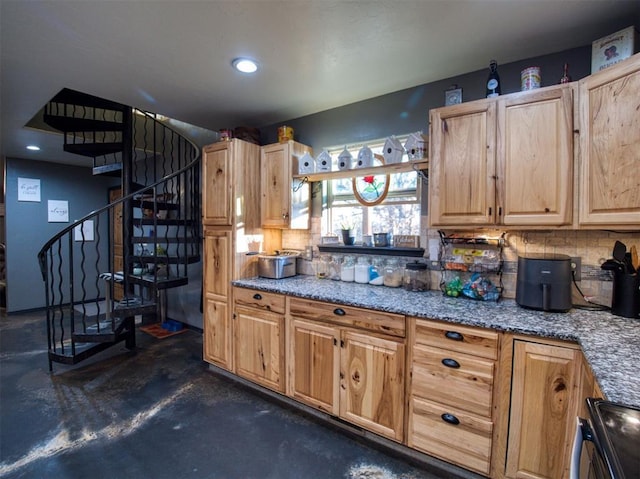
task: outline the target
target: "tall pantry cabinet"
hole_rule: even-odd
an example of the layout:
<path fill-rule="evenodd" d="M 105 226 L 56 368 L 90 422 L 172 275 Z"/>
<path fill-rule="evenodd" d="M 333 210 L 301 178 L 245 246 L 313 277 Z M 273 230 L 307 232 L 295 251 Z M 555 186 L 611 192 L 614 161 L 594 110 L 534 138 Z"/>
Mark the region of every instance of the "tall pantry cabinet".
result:
<path fill-rule="evenodd" d="M 229 370 L 233 370 L 233 339 L 232 322 L 233 306 L 231 280 L 253 276 L 257 273 L 256 257 L 246 255 L 250 240 L 268 241 L 260 227 L 260 146 L 234 139 L 208 145 L 203 148 L 202 220 L 204 233 L 203 312 L 204 348 L 203 354 L 206 361 Z"/>

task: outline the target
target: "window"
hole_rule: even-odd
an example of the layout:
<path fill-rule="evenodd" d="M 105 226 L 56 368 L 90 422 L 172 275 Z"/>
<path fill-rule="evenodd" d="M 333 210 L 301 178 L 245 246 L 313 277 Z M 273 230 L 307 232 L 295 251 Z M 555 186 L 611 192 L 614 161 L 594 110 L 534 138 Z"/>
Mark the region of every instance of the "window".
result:
<path fill-rule="evenodd" d="M 420 221 L 420 191 L 421 181 L 418 181 L 418 174 L 412 171 L 390 175 L 390 185 L 388 194 L 384 202 L 378 205 L 369 207 L 362 206 L 353 195 L 352 178 L 329 180 L 323 182 L 323 194 L 324 204 L 322 218 L 322 235 L 336 234 L 345 226 L 350 226 L 354 229 L 357 242 L 361 240 L 362 236 L 380 232 L 390 232 L 396 235 L 419 235 Z M 366 143 L 374 154 L 382 154 L 384 140 Z M 346 146 L 355 159 L 363 145 L 357 144 Z M 328 149 L 332 157 L 336 157 L 342 152 L 344 147 Z M 404 142 L 405 138 L 398 137 L 399 141 Z M 353 170 L 356 175 L 358 170 Z"/>

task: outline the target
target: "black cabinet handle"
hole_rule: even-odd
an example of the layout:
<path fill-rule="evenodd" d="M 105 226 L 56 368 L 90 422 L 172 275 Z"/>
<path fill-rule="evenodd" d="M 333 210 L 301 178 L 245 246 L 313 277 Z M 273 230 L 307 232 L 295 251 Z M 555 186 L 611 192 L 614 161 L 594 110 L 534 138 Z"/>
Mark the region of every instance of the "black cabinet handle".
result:
<path fill-rule="evenodd" d="M 445 366 L 451 368 L 456 368 L 454 369 L 460 368 L 460 364 L 455 360 L 450 358 L 445 358 L 440 362 Z"/>
<path fill-rule="evenodd" d="M 346 312 L 341 308 L 337 308 L 333 311 L 335 315 L 341 316 L 345 316 L 346 314 Z"/>
<path fill-rule="evenodd" d="M 441 415 L 441 417 L 443 421 L 453 425 L 459 425 L 460 421 L 457 417 L 453 415 L 448 413 L 445 413 Z"/>
<path fill-rule="evenodd" d="M 261 300 L 262 298 L 262 296 L 258 293 L 257 293 L 253 295 L 253 299 L 257 300 Z"/>
<path fill-rule="evenodd" d="M 445 337 L 452 340 L 459 341 L 463 341 L 464 338 L 462 334 L 455 331 L 448 331 L 445 333 Z"/>

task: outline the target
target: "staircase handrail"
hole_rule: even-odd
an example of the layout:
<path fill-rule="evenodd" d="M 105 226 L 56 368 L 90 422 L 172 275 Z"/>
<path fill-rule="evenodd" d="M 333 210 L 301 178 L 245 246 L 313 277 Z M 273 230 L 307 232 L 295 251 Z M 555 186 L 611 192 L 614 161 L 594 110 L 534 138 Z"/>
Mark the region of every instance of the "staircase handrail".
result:
<path fill-rule="evenodd" d="M 148 190 L 152 190 L 158 186 L 187 171 L 194 167 L 199 161 L 201 156 L 200 149 L 193 141 L 185 137 L 175 129 L 162 123 L 163 127 L 174 132 L 179 136 L 183 138 L 192 146 L 195 153 L 193 161 L 179 169 L 163 177 L 154 183 L 141 188 L 102 207 L 89 213 L 83 217 L 64 228 L 46 242 L 38 253 L 38 260 L 43 280 L 46 281 L 47 266 L 46 261 L 46 256 L 47 252 L 56 242 L 86 221 L 127 201 L 133 199 Z M 142 110 L 137 110 L 156 121 L 158 121 L 154 116 Z"/>

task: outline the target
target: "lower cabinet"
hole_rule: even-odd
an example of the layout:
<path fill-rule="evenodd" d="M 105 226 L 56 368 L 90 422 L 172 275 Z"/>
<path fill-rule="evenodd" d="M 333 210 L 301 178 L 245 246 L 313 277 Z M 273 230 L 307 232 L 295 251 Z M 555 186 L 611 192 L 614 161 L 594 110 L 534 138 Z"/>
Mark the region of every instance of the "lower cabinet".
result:
<path fill-rule="evenodd" d="M 505 473 L 507 478 L 550 479 L 568 478 L 571 448 L 576 419 L 582 398 L 579 393 L 582 359 L 582 355 L 577 345 L 565 345 L 554 342 L 538 342 L 515 338 L 513 344 L 511 382 L 511 397 L 509 415 Z M 593 386 L 584 385 L 589 391 L 593 391 Z"/>
<path fill-rule="evenodd" d="M 404 316 L 336 305 L 291 297 L 288 340 L 289 348 L 289 381 L 288 392 L 291 397 L 376 433 L 399 442 L 403 441 L 405 371 Z M 402 332 L 402 336 L 382 335 L 377 330 L 387 326 L 396 334 Z"/>
<path fill-rule="evenodd" d="M 234 361 L 236 374 L 252 381 L 281 393 L 285 393 L 285 365 L 284 342 L 285 338 L 284 319 L 284 296 L 271 293 L 267 293 L 234 288 Z"/>
<path fill-rule="evenodd" d="M 496 362 L 498 358 L 499 334 L 493 331 L 450 324 L 416 318 L 409 318 L 409 326 L 411 333 L 411 383 L 409 389 L 408 446 L 470 470 L 488 475 L 491 467 L 494 422 L 493 411 L 494 377 L 496 373 Z"/>

